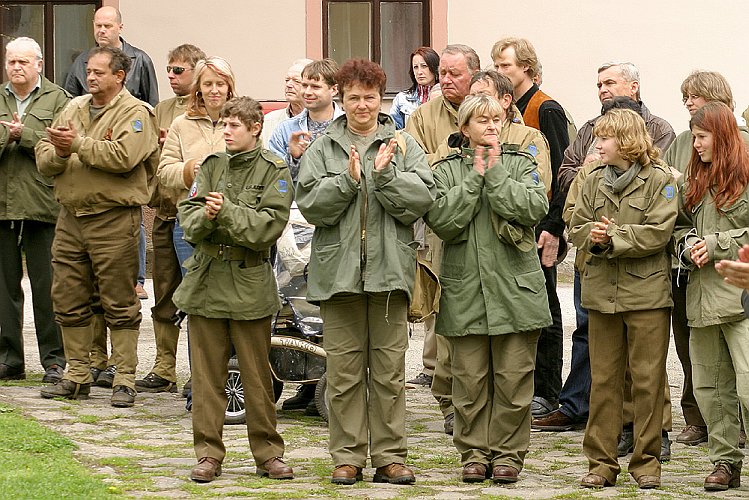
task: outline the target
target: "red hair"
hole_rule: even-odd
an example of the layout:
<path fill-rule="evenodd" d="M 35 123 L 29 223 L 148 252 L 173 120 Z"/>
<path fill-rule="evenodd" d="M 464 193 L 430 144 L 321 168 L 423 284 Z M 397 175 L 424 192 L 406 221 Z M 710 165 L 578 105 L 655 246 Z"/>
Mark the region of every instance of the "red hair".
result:
<path fill-rule="evenodd" d="M 713 197 L 716 208 L 720 210 L 733 204 L 744 191 L 749 181 L 749 154 L 740 134 L 736 120 L 730 108 L 722 102 L 714 101 L 704 105 L 690 120 L 690 128 L 693 132 L 696 127 L 713 134 L 713 149 L 712 160 L 709 164 L 702 161 L 694 148 L 687 169 L 688 186 L 685 195 L 685 209 L 690 210 L 704 198 L 708 191 Z"/>

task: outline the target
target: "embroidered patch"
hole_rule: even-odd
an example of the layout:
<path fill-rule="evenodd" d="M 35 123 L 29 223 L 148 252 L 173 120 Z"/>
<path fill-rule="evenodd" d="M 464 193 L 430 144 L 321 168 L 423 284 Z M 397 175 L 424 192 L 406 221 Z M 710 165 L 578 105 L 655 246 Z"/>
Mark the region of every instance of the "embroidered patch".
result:
<path fill-rule="evenodd" d="M 536 146 L 532 144 L 527 147 L 528 151 L 534 158 L 537 156 L 538 152 L 538 150 Z"/>
<path fill-rule="evenodd" d="M 672 185 L 666 185 L 662 191 L 662 195 L 669 201 L 675 198 L 676 192 L 676 188 Z"/>
<path fill-rule="evenodd" d="M 280 179 L 277 184 L 276 189 L 281 193 L 287 193 L 288 189 L 288 185 L 286 180 Z"/>
<path fill-rule="evenodd" d="M 131 127 L 132 125 L 133 132 L 142 132 L 143 130 L 143 124 L 141 120 L 135 120 L 131 122 Z"/>
<path fill-rule="evenodd" d="M 189 192 L 189 196 L 190 198 L 194 197 L 197 193 L 198 189 L 197 181 L 194 181 L 191 187 Z"/>
<path fill-rule="evenodd" d="M 539 175 L 538 175 L 537 171 L 533 170 L 535 171 L 531 172 L 531 176 L 536 185 L 538 185 L 540 181 Z"/>

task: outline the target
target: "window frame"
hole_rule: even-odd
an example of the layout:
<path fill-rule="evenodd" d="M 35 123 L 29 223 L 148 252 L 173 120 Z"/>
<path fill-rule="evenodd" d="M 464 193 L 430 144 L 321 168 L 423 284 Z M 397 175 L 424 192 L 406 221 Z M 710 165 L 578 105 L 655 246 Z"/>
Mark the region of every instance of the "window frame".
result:
<path fill-rule="evenodd" d="M 380 5 L 390 3 L 420 3 L 422 6 L 422 46 L 431 46 L 431 17 L 432 11 L 431 0 L 322 0 L 322 31 L 323 39 L 322 41 L 323 57 L 329 57 L 329 28 L 328 30 L 329 17 L 328 13 L 330 4 L 339 3 L 368 3 L 371 7 L 372 16 L 370 27 L 372 35 L 371 47 L 372 61 L 382 65 L 381 18 Z M 397 92 L 391 91 L 386 93 L 387 96 L 394 96 Z"/>
<path fill-rule="evenodd" d="M 43 61 L 43 75 L 51 81 L 55 81 L 54 69 L 55 43 L 54 8 L 57 5 L 94 5 L 96 11 L 102 6 L 102 0 L 7 0 L 7 4 L 37 6 L 42 5 L 44 8 L 44 24 L 43 28 L 44 38 L 44 44 L 41 46 L 44 58 Z M 0 55 L 3 68 L 0 70 L 0 74 L 4 73 L 5 57 L 4 53 Z M 0 35 L 4 38 L 11 38 L 3 33 Z M 62 81 L 57 84 L 62 85 Z"/>

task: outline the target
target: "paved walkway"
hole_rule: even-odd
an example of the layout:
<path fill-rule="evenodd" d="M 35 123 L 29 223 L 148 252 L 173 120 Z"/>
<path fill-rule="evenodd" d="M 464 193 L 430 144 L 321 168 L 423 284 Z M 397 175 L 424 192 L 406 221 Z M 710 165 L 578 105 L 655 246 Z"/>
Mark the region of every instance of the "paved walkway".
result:
<path fill-rule="evenodd" d="M 532 432 L 530 450 L 519 482 L 510 486 L 496 486 L 488 482 L 478 485 L 467 485 L 459 482 L 460 462 L 450 438 L 442 433 L 442 418 L 427 388 L 418 387 L 407 391 L 407 427 L 409 439 L 409 464 L 417 473 L 417 484 L 403 487 L 371 483 L 373 469 L 365 469 L 365 481 L 353 487 L 336 487 L 328 482 L 331 466 L 327 446 L 327 430 L 322 419 L 301 416 L 300 412 L 279 412 L 279 428 L 287 443 L 287 462 L 295 468 L 296 480 L 283 482 L 257 478 L 248 448 L 244 426 L 226 426 L 224 434 L 228 452 L 221 477 L 212 483 L 198 486 L 187 477 L 194 462 L 190 414 L 184 410 L 184 400 L 177 394 L 140 394 L 132 409 L 114 409 L 109 404 L 110 390 L 93 387 L 91 399 L 78 402 L 44 400 L 39 395 L 41 368 L 34 365 L 38 359 L 33 337 L 33 320 L 29 314 L 25 327 L 29 381 L 0 384 L 0 403 L 22 408 L 23 412 L 73 440 L 80 446 L 75 456 L 123 492 L 136 497 L 180 498 L 210 496 L 225 498 L 253 497 L 272 498 L 320 498 L 353 496 L 369 498 L 435 498 L 452 499 L 497 497 L 530 498 L 638 497 L 659 498 L 705 496 L 702 481 L 710 466 L 705 448 L 673 444 L 673 460 L 663 466 L 663 488 L 648 492 L 639 492 L 634 481 L 623 471 L 616 487 L 594 492 L 577 487 L 587 467 L 581 449 L 583 432 L 549 433 Z M 153 301 L 144 301 L 144 320 L 139 347 L 139 375 L 145 374 L 153 363 L 154 351 L 153 332 L 147 308 Z M 674 405 L 675 436 L 683 424 L 678 398 L 681 382 L 680 368 L 672 345 L 668 366 Z M 564 306 L 566 360 L 568 366 L 570 340 L 574 319 L 571 284 L 560 284 L 560 298 Z M 413 377 L 419 371 L 423 331 L 419 327 L 414 331 L 407 359 L 408 375 Z M 710 495 L 721 498 L 749 498 L 749 478 L 745 476 L 746 487 Z M 182 338 L 179 351 L 180 383 L 186 381 L 186 342 Z M 282 398 L 292 396 L 294 387 L 287 387 Z"/>

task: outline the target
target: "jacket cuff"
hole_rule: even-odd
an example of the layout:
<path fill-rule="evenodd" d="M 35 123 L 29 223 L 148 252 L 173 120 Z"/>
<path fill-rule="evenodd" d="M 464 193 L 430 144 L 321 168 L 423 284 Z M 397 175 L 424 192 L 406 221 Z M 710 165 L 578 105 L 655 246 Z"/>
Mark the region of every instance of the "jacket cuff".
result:
<path fill-rule="evenodd" d="M 196 163 L 196 159 L 190 159 L 184 163 L 183 168 L 182 175 L 183 181 L 185 188 L 189 189 L 192 185 L 195 179 L 194 167 Z"/>
<path fill-rule="evenodd" d="M 70 149 L 72 153 L 78 153 L 82 145 L 83 139 L 80 135 L 77 135 L 73 140 Z"/>

